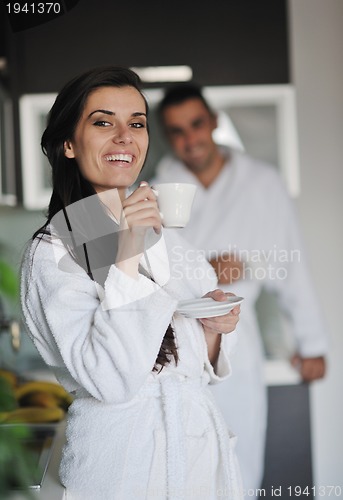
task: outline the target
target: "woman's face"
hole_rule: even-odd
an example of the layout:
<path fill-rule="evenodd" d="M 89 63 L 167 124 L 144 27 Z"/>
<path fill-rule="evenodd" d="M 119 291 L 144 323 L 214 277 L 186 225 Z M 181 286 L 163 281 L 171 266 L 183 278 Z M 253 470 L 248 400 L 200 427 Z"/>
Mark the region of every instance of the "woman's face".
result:
<path fill-rule="evenodd" d="M 93 186 L 98 193 L 115 188 L 123 191 L 134 183 L 138 176 L 143 165 L 147 152 L 149 139 L 147 129 L 147 121 L 145 101 L 139 92 L 134 87 L 126 86 L 124 87 L 101 87 L 95 90 L 89 95 L 72 139 L 64 143 L 66 157 L 75 158 L 81 173 Z"/>

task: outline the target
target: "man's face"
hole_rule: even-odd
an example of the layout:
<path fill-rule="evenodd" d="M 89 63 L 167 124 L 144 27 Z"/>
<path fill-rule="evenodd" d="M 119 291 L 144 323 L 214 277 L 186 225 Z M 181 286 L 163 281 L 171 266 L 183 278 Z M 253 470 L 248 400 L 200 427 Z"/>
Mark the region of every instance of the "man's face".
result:
<path fill-rule="evenodd" d="M 165 129 L 166 135 L 173 150 L 177 157 L 195 174 L 210 169 L 217 150 L 217 145 L 213 142 L 212 133 L 217 125 L 216 117 L 210 113 L 201 100 L 197 98 L 191 98 L 179 104 L 172 105 L 165 108 L 162 116 Z"/>

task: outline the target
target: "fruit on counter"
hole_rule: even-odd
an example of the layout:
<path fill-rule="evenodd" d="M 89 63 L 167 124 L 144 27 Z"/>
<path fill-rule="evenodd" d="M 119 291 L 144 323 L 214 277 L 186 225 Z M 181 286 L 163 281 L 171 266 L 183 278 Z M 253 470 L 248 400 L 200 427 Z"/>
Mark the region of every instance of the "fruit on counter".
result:
<path fill-rule="evenodd" d="M 43 381 L 28 381 L 15 388 L 14 391 L 15 396 L 20 406 L 36 406 L 49 408 L 60 407 L 66 411 L 73 400 L 73 397 L 59 384 L 53 382 Z"/>
<path fill-rule="evenodd" d="M 7 412 L 0 412 L 0 424 L 19 423 L 45 423 L 56 422 L 60 421 L 64 418 L 65 414 L 64 410 L 58 407 L 52 408 L 30 407 L 25 408 L 18 408 L 14 410 Z"/>
<path fill-rule="evenodd" d="M 20 407 L 33 407 L 35 406 L 45 408 L 52 408 L 65 406 L 61 404 L 61 400 L 51 393 L 46 391 L 32 391 L 25 395 L 20 398 L 19 401 Z"/>
<path fill-rule="evenodd" d="M 0 392 L 1 396 L 0 407 L 0 424 L 17 423 L 48 423 L 57 422 L 63 419 L 68 408 L 73 401 L 73 397 L 58 383 L 46 381 L 29 381 L 21 382 L 20 377 L 15 373 L 5 369 L 0 369 Z"/>

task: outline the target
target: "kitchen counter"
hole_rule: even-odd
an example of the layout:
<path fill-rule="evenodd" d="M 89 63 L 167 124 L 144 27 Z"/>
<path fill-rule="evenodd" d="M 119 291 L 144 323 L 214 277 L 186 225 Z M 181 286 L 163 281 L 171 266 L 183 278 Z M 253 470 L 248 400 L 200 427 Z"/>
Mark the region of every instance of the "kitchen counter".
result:
<path fill-rule="evenodd" d="M 299 372 L 292 366 L 288 360 L 280 359 L 270 359 L 265 361 L 264 370 L 266 384 L 269 386 L 296 385 L 301 383 L 301 378 Z"/>
<path fill-rule="evenodd" d="M 269 386 L 282 385 L 290 385 L 299 384 L 301 381 L 298 371 L 292 367 L 289 361 L 285 359 L 266 359 L 264 366 L 264 372 L 266 384 Z M 24 378 L 38 380 L 45 380 L 55 382 L 57 381 L 51 371 L 44 369 L 42 370 L 36 370 L 23 373 Z"/>

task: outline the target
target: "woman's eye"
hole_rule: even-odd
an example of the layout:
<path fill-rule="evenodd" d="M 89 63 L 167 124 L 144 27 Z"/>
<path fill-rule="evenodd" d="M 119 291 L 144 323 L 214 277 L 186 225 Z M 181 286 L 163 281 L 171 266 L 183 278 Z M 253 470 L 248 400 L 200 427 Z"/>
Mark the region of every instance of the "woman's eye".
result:
<path fill-rule="evenodd" d="M 136 128 L 144 128 L 146 127 L 145 123 L 137 122 L 135 122 L 131 124 L 131 127 Z"/>
<path fill-rule="evenodd" d="M 110 123 L 104 120 L 99 120 L 95 122 L 94 121 L 94 125 L 98 127 L 107 127 L 111 125 Z"/>

